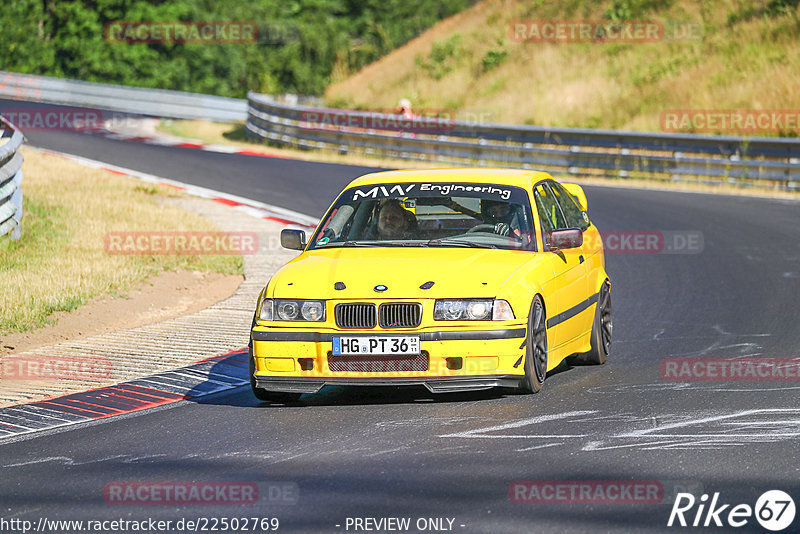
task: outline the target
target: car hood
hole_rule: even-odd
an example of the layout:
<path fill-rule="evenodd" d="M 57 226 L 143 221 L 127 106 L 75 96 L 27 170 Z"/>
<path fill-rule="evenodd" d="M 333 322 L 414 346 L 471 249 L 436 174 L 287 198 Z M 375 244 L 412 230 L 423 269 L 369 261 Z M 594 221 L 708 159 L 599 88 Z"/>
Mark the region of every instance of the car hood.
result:
<path fill-rule="evenodd" d="M 348 248 L 316 249 L 302 254 L 277 272 L 270 285 L 273 298 L 349 299 L 454 298 L 493 298 L 507 279 L 524 264 L 538 261 L 538 254 L 531 252 L 490 249 L 414 247 L 402 248 L 371 247 L 367 248 Z M 345 289 L 337 290 L 333 286 L 338 282 L 344 283 Z M 432 288 L 425 290 L 419 287 L 433 281 Z M 378 293 L 374 287 L 383 285 L 388 289 Z"/>

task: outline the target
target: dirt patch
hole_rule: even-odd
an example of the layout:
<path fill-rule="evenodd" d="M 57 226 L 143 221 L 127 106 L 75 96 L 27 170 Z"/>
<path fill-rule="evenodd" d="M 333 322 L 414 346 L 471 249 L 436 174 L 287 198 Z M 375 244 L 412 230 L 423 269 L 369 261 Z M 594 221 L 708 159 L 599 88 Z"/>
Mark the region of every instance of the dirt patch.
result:
<path fill-rule="evenodd" d="M 243 276 L 224 274 L 179 270 L 163 272 L 131 290 L 126 296 L 115 298 L 107 295 L 95 298 L 71 312 L 58 312 L 51 317 L 56 324 L 26 332 L 7 335 L 0 338 L 0 355 L 23 351 L 42 346 L 116 330 L 131 328 L 202 310 L 232 295 L 243 281 Z"/>

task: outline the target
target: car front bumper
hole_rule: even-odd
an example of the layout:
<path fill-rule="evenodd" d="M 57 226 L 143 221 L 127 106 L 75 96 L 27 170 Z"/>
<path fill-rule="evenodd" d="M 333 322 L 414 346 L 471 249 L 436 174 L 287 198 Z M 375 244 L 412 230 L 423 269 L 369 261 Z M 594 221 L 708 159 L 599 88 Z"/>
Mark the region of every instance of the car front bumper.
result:
<path fill-rule="evenodd" d="M 398 377 L 388 378 L 339 378 L 335 377 L 323 378 L 283 377 L 264 377 L 256 375 L 256 387 L 274 392 L 316 393 L 326 386 L 423 386 L 433 393 L 444 393 L 464 391 L 476 391 L 490 389 L 496 387 L 518 388 L 522 376 L 512 375 L 437 377 L 433 378 Z"/>
<path fill-rule="evenodd" d="M 524 374 L 524 352 L 526 329 L 524 325 L 513 325 L 498 329 L 423 330 L 409 331 L 316 331 L 258 326 L 251 331 L 255 370 L 255 386 L 268 391 L 306 393 L 316 393 L 326 385 L 375 386 L 421 385 L 436 393 L 487 389 L 495 387 L 516 387 Z M 383 371 L 349 368 L 340 364 L 359 357 L 332 356 L 332 337 L 337 336 L 372 336 L 376 335 L 419 336 L 424 366 L 414 369 L 395 370 L 388 367 Z M 368 356 L 368 364 L 383 359 L 393 360 L 418 357 L 396 357 Z"/>

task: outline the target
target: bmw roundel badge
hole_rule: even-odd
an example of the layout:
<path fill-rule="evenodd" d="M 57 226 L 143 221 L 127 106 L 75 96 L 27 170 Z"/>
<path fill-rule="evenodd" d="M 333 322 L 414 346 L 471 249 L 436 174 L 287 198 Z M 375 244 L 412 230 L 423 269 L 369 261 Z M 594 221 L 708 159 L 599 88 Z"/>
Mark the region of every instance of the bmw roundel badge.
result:
<path fill-rule="evenodd" d="M 377 292 L 385 292 L 388 288 L 387 286 L 383 285 L 377 285 L 374 287 L 374 291 Z"/>

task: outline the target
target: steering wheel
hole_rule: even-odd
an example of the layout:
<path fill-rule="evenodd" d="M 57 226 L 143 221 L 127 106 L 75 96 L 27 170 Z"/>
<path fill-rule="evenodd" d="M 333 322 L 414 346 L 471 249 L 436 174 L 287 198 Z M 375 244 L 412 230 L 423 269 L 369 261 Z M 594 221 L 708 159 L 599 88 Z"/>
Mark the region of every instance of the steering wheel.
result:
<path fill-rule="evenodd" d="M 494 233 L 495 225 L 491 224 L 479 224 L 467 230 L 466 234 L 478 232 L 483 232 Z"/>

